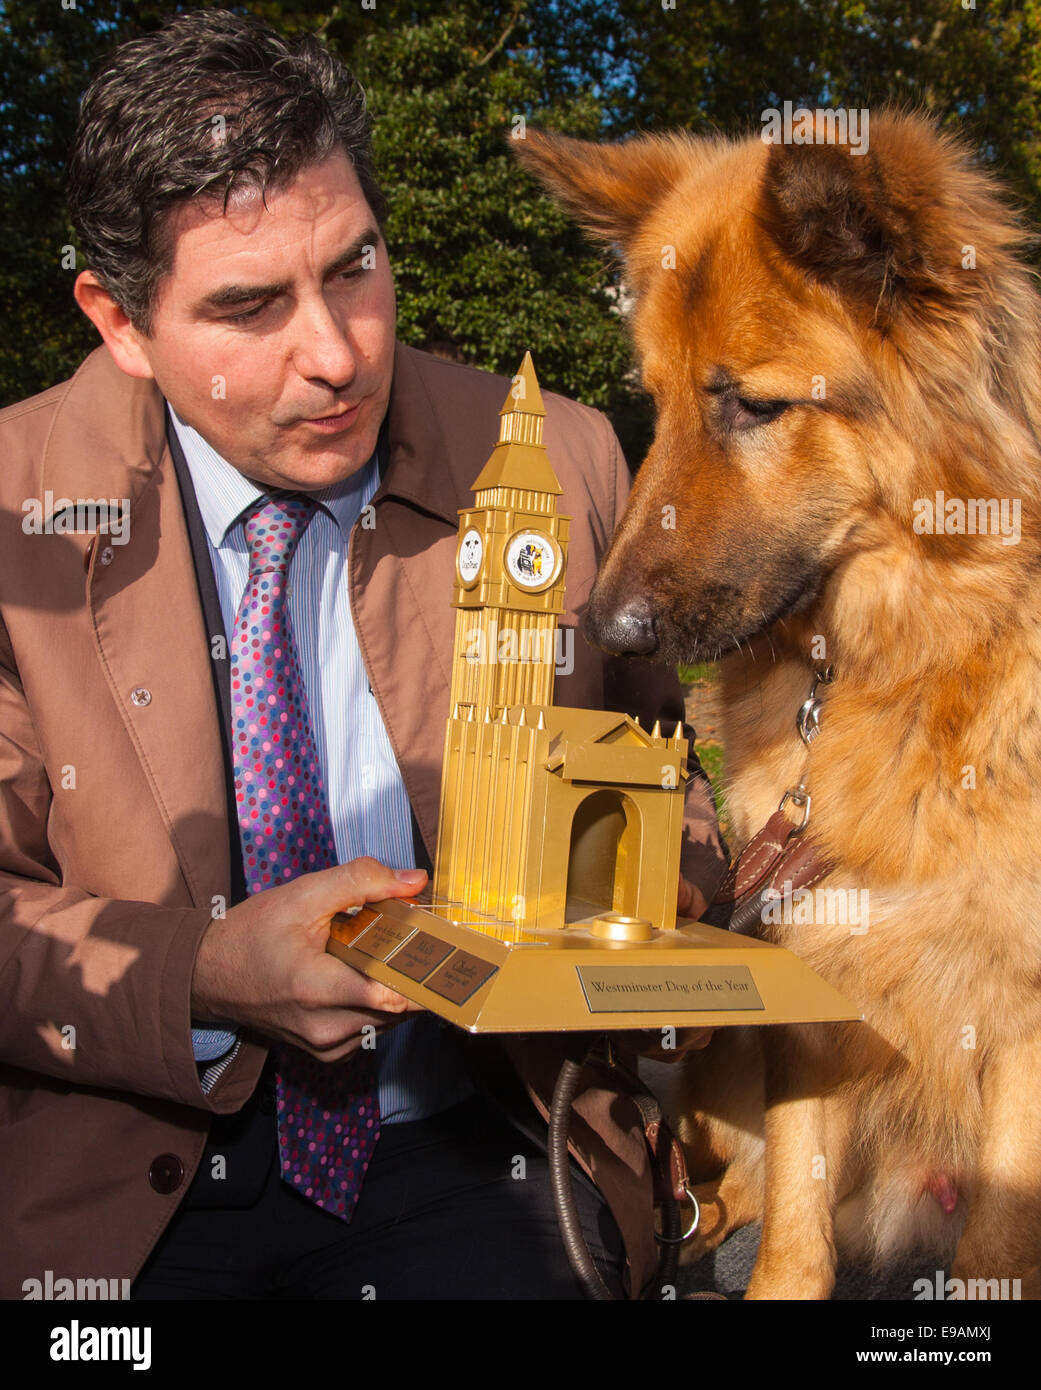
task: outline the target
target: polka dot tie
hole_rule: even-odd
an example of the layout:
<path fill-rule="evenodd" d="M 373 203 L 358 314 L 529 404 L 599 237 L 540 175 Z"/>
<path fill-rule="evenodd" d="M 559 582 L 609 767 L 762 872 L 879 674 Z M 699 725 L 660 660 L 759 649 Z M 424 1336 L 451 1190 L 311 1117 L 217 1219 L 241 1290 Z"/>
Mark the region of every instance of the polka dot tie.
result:
<path fill-rule="evenodd" d="M 318 504 L 294 494 L 277 494 L 260 500 L 243 522 L 250 559 L 249 580 L 236 615 L 231 648 L 232 727 L 236 801 L 247 890 L 252 894 L 290 881 L 301 874 L 337 864 L 328 804 L 287 604 L 287 576 L 293 553 Z M 275 1046 L 279 1151 L 282 1179 L 323 1209 L 349 1222 L 380 1130 L 375 1068 L 371 1053 L 360 1051 L 347 1063 L 322 1064 L 296 1048 Z"/>

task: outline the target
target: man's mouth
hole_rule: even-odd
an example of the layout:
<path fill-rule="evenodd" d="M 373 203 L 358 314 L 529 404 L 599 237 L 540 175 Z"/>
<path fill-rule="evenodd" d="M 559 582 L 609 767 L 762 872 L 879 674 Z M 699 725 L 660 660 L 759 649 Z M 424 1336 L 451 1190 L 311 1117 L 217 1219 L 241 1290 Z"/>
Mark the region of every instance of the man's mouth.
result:
<path fill-rule="evenodd" d="M 361 406 L 361 402 L 354 405 L 342 407 L 333 412 L 317 417 L 310 417 L 302 419 L 297 423 L 312 429 L 333 433 L 349 428 L 357 418 Z"/>

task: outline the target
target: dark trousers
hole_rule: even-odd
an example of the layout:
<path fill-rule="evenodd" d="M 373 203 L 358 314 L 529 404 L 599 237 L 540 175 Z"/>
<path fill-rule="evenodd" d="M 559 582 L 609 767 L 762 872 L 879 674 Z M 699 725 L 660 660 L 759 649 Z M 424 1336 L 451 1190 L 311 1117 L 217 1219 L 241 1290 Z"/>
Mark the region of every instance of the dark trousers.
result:
<path fill-rule="evenodd" d="M 556 1222 L 544 1151 L 481 1096 L 436 1116 L 383 1128 L 351 1222 L 346 1224 L 320 1210 L 279 1180 L 274 1119 L 258 1109 L 244 1122 L 252 1126 L 254 1158 L 258 1134 L 269 1147 L 269 1161 L 256 1200 L 249 1206 L 220 1206 L 208 1192 L 205 1168 L 131 1289 L 133 1299 L 579 1299 L 584 1296 L 568 1265 Z M 624 1250 L 616 1225 L 599 1193 L 573 1163 L 573 1185 L 586 1239 L 608 1285 L 621 1297 Z"/>

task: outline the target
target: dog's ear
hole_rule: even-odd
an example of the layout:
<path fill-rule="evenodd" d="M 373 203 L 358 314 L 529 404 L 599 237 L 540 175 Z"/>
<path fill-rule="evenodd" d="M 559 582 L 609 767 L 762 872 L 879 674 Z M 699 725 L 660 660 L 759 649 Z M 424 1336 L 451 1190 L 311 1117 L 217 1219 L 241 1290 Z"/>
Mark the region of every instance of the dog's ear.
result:
<path fill-rule="evenodd" d="M 620 144 L 601 145 L 528 128 L 524 139 L 510 142 L 519 160 L 590 233 L 610 244 L 626 247 L 640 223 L 675 182 L 683 169 L 683 160 L 675 137 L 642 136 Z"/>
<path fill-rule="evenodd" d="M 967 245 L 1005 226 L 1007 245 L 1017 239 L 1007 210 L 998 205 L 985 176 L 974 169 L 964 150 L 922 116 L 883 113 L 871 123 L 869 150 L 859 155 L 840 143 L 772 146 L 767 164 L 760 217 L 782 251 L 811 278 L 825 283 L 882 315 L 897 312 L 903 305 L 920 308 L 954 302 L 975 289 L 965 271 Z"/>

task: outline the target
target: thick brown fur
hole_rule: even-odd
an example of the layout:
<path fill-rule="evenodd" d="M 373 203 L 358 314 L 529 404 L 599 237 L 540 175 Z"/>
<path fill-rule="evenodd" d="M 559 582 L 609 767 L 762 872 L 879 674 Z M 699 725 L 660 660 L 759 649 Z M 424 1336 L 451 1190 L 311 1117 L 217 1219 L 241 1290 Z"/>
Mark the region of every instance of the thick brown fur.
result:
<path fill-rule="evenodd" d="M 1038 1295 L 1041 1204 L 1041 316 L 1032 274 L 1021 262 L 1024 235 L 997 188 L 957 142 L 919 114 L 873 112 L 866 155 L 827 143 L 798 146 L 673 134 L 603 148 L 530 132 L 519 157 L 574 214 L 623 256 L 642 377 L 657 406 L 657 433 L 590 600 L 586 630 L 605 646 L 686 661 L 722 658 L 727 797 L 739 843 L 762 825 L 807 763 L 793 723 L 822 651 L 836 672 L 808 761 L 813 836 L 835 866 L 827 887 L 869 892 L 868 931 L 823 921 L 764 923 L 763 934 L 790 948 L 865 1011 L 864 1023 L 720 1031 L 687 1070 L 684 1132 L 704 1180 L 705 1224 L 689 1256 L 696 1259 L 737 1226 L 763 1218 L 763 1234 L 749 1297 L 828 1298 L 839 1253 L 885 1265 L 913 1251 L 934 1256 L 956 1279 L 1021 1279 L 1023 1296 Z M 1019 543 L 995 535 L 915 534 L 915 503 L 942 490 L 947 498 L 1020 500 Z M 958 1195 L 949 1214 L 934 1193 Z"/>

